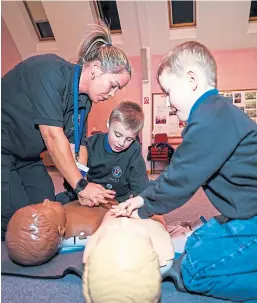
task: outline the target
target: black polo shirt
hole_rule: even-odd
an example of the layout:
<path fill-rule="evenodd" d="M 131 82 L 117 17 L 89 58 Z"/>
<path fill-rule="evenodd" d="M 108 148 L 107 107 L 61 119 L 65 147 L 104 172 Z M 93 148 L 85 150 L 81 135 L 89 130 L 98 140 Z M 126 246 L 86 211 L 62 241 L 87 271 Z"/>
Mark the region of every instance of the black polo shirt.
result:
<path fill-rule="evenodd" d="M 136 196 L 137 195 L 147 188 L 149 182 L 147 174 L 144 160 L 142 156 L 140 144 L 136 141 L 132 143 L 130 147 L 124 151 L 117 153 L 111 151 L 106 148 L 108 144 L 107 134 L 99 133 L 87 138 L 88 162 L 89 171 L 88 176 L 88 181 L 96 183 L 101 185 L 108 189 L 116 190 L 116 199 L 118 202 L 122 202 L 129 198 L 130 195 Z"/>
<path fill-rule="evenodd" d="M 25 60 L 16 66 L 2 78 L 2 152 L 10 154 L 20 158 L 29 159 L 37 158 L 46 147 L 39 130 L 38 125 L 46 125 L 62 127 L 70 143 L 74 143 L 73 104 L 73 83 L 74 65 L 55 55 L 50 54 L 31 57 Z M 79 94 L 79 110 L 85 107 L 87 116 L 91 108 L 91 102 L 87 95 Z M 83 139 L 81 145 L 86 145 Z M 84 125 L 84 135 L 86 130 Z"/>

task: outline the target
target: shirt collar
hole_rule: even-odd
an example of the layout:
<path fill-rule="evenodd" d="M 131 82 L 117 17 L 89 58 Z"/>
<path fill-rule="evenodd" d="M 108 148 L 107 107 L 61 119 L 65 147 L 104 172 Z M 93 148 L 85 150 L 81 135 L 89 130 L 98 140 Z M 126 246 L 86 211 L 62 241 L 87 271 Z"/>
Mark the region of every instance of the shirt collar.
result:
<path fill-rule="evenodd" d="M 74 93 L 74 87 L 73 82 L 75 71 L 75 65 L 77 64 L 72 64 L 71 69 L 71 75 L 72 75 L 70 79 L 70 83 L 69 87 L 70 93 L 72 96 Z M 81 76 L 82 68 L 80 68 L 79 71 L 78 79 L 80 79 Z"/>
<path fill-rule="evenodd" d="M 89 98 L 87 94 L 79 93 L 78 98 L 79 102 L 79 106 L 86 106 L 88 103 L 89 100 L 90 106 L 91 107 L 92 102 Z M 75 64 L 72 64 L 72 78 L 71 76 L 70 81 L 69 90 L 70 94 L 72 97 L 73 99 L 74 92 L 74 88 L 73 81 L 75 70 Z M 80 68 L 79 71 L 79 78 L 80 80 L 82 69 L 83 68 Z"/>
<path fill-rule="evenodd" d="M 210 96 L 219 94 L 219 92 L 216 88 L 205 92 L 193 105 L 189 114 L 188 120 L 188 124 L 191 120 L 192 116 L 192 114 L 199 106 L 200 105 Z"/>
<path fill-rule="evenodd" d="M 108 134 L 105 134 L 104 139 L 104 148 L 106 152 L 110 153 L 114 153 L 111 148 L 108 141 Z"/>

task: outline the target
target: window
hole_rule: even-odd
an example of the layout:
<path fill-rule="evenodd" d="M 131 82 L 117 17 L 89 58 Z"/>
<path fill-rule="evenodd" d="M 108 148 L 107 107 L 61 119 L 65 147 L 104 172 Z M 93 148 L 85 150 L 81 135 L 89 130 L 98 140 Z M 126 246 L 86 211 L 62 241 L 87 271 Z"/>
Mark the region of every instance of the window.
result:
<path fill-rule="evenodd" d="M 257 1 L 251 1 L 250 13 L 249 17 L 249 21 L 257 21 Z"/>
<path fill-rule="evenodd" d="M 196 26 L 196 3 L 194 0 L 190 1 L 185 1 L 173 0 L 168 2 L 169 20 L 170 24 L 170 28 L 185 27 Z"/>
<path fill-rule="evenodd" d="M 111 33 L 121 33 L 121 29 L 118 11 L 116 1 L 94 1 L 96 12 L 99 18 L 100 18 L 110 26 Z"/>
<path fill-rule="evenodd" d="M 42 1 L 23 1 L 26 9 L 33 25 L 36 32 L 40 41 L 51 40 L 55 40 L 55 38 L 51 28 L 51 26 L 48 20 L 43 6 L 41 2 Z"/>

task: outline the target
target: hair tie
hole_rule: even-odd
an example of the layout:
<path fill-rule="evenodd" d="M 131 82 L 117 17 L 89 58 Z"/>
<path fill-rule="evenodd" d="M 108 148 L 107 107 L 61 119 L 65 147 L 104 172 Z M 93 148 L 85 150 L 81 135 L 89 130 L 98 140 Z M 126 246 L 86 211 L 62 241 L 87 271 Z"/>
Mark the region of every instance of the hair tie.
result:
<path fill-rule="evenodd" d="M 104 45 L 108 46 L 112 46 L 112 44 L 111 43 L 107 43 Z"/>
<path fill-rule="evenodd" d="M 80 57 L 78 64 L 78 65 L 82 65 L 81 66 L 85 64 L 85 62 L 84 58 Z"/>

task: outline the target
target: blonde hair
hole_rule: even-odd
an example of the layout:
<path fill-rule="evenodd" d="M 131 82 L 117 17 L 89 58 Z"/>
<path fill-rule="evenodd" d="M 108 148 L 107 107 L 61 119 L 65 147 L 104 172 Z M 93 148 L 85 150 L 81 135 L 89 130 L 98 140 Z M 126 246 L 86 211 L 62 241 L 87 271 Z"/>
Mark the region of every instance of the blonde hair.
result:
<path fill-rule="evenodd" d="M 117 74 L 121 73 L 125 71 L 131 76 L 131 67 L 129 62 L 124 52 L 120 49 L 112 45 L 111 35 L 108 27 L 103 21 L 99 20 L 98 24 L 94 24 L 90 26 L 89 31 L 85 35 L 79 47 L 77 63 L 84 64 L 94 61 L 98 61 L 101 62 L 101 68 L 103 72 L 107 72 Z"/>
<path fill-rule="evenodd" d="M 115 107 L 111 113 L 109 120 L 110 125 L 113 121 L 117 121 L 121 123 L 124 127 L 137 133 L 141 131 L 143 127 L 144 123 L 144 114 L 142 108 L 137 103 L 129 101 L 124 101 L 119 104 Z"/>
<path fill-rule="evenodd" d="M 190 41 L 181 44 L 177 46 L 165 56 L 162 59 L 158 68 L 157 75 L 158 80 L 164 70 L 170 73 L 173 73 L 179 76 L 183 73 L 186 65 L 191 64 L 197 65 L 203 72 L 206 78 L 206 81 L 209 86 L 216 87 L 217 81 L 217 66 L 215 60 L 213 56 L 206 46 L 198 42 L 194 41 Z"/>

